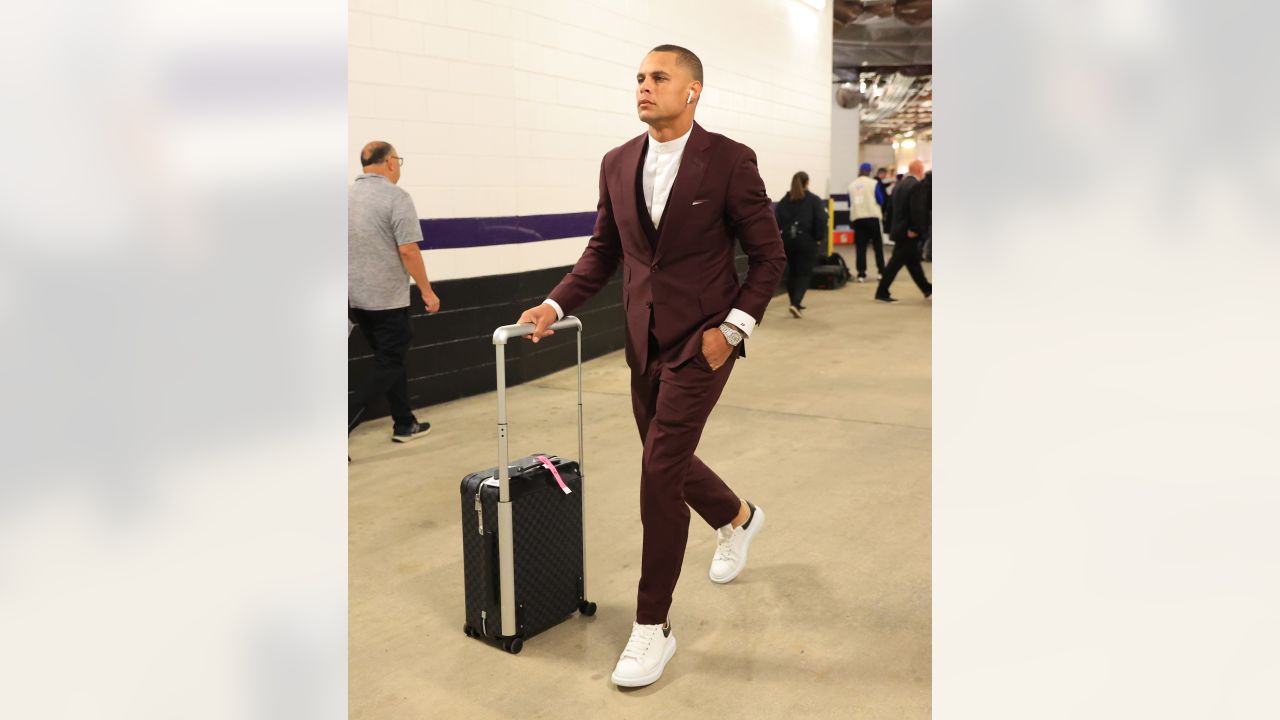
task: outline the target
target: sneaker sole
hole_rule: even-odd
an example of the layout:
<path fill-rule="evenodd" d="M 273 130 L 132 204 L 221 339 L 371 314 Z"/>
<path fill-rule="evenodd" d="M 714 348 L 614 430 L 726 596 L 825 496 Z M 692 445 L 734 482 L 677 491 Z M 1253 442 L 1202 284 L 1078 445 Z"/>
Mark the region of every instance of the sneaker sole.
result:
<path fill-rule="evenodd" d="M 392 440 L 395 442 L 404 443 L 409 442 L 415 439 L 423 437 L 427 435 L 431 432 L 431 428 L 429 428 L 425 431 L 409 436 L 393 436 Z"/>
<path fill-rule="evenodd" d="M 676 650 L 676 640 L 673 634 L 669 639 L 660 662 L 653 672 L 638 678 L 619 677 L 615 672 L 610 678 L 615 685 L 622 687 L 643 687 L 654 683 L 661 677 L 666 665 L 673 656 Z"/>
<path fill-rule="evenodd" d="M 799 318 L 801 317 L 801 313 L 793 307 L 789 308 L 790 314 L 794 317 Z"/>
<path fill-rule="evenodd" d="M 732 581 L 744 570 L 748 560 L 748 553 L 751 542 L 754 538 L 762 529 L 765 523 L 765 513 L 758 505 L 756 508 L 756 516 L 747 531 L 747 536 L 743 543 L 741 559 L 735 572 L 726 578 L 719 579 L 709 574 L 708 576 L 711 581 L 720 584 L 726 584 Z"/>

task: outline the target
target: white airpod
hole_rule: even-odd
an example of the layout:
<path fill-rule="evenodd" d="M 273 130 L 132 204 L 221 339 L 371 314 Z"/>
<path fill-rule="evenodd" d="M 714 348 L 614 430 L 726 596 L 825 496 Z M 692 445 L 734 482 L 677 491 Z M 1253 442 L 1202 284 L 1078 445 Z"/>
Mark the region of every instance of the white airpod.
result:
<path fill-rule="evenodd" d="M 692 100 L 694 96 L 694 91 L 690 90 L 686 103 L 687 104 L 691 104 Z"/>

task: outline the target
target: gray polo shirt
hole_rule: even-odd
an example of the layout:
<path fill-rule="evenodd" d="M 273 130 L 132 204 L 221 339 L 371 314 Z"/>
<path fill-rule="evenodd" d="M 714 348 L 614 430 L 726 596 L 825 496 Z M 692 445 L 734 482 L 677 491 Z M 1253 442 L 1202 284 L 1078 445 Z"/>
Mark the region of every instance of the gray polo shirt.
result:
<path fill-rule="evenodd" d="M 348 300 L 351 307 L 368 310 L 381 310 L 402 308 L 409 306 L 409 276 L 400 259 L 398 246 L 417 243 L 423 239 L 418 216 L 410 195 L 381 175 L 366 173 L 358 176 L 349 191 L 348 213 L 349 277 Z"/>

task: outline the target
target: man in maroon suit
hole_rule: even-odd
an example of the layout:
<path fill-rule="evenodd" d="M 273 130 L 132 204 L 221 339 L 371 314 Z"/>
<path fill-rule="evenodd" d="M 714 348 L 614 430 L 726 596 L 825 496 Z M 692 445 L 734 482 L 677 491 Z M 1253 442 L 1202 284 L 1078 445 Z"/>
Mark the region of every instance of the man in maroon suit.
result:
<path fill-rule="evenodd" d="M 605 154 L 601 165 L 597 222 L 583 255 L 543 304 L 525 311 L 517 322 L 534 324 L 533 342 L 551 333 L 548 326 L 574 310 L 606 284 L 622 262 L 627 361 L 630 367 L 633 410 L 643 445 L 640 514 L 644 530 L 642 564 L 635 625 L 611 679 L 620 686 L 643 686 L 657 681 L 676 649 L 667 617 L 686 546 L 691 506 L 717 533 L 718 543 L 708 576 L 717 584 L 732 581 L 746 565 L 748 545 L 764 524 L 763 510 L 741 499 L 694 454 L 707 419 L 721 393 L 737 357 L 745 355 L 745 338 L 752 334 L 776 288 L 785 263 L 783 245 L 752 149 L 706 130 L 693 122 L 703 80 L 701 60 L 684 48 L 662 44 L 645 57 L 635 78 L 638 115 L 650 130 Z M 735 266 L 735 238 L 748 256 L 748 274 L 740 284 Z"/>

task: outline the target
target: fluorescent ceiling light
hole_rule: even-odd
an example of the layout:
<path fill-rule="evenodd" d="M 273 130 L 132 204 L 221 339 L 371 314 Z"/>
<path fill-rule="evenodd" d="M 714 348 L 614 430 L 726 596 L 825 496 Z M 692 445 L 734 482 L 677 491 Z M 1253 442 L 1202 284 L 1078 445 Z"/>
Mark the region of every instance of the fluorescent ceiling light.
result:
<path fill-rule="evenodd" d="M 916 147 L 916 141 L 912 139 L 907 139 L 902 141 L 901 145 L 903 149 L 910 149 Z"/>

